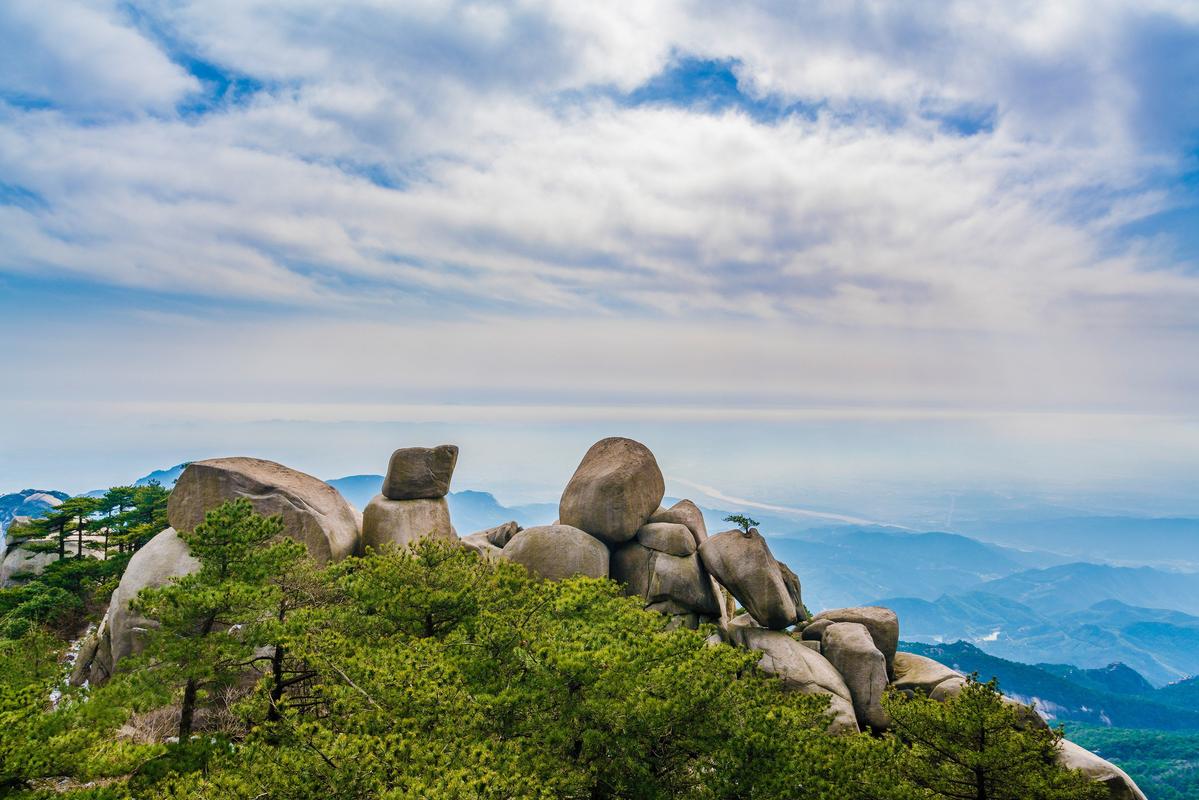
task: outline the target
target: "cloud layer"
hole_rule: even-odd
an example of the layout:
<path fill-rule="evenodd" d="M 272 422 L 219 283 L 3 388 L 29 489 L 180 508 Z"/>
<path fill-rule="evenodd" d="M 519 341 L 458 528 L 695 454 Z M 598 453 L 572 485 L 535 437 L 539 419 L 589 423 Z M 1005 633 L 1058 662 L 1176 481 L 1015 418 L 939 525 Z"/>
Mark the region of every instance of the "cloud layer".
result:
<path fill-rule="evenodd" d="M 64 0 L 57 8 L 21 1 L 0 8 L 0 282 L 0 333 L 21 347 L 52 355 L 28 369 L 39 386 L 70 392 L 59 367 L 88 349 L 139 348 L 138 332 L 154 332 L 138 360 L 80 367 L 96 377 L 98 403 L 524 403 L 533 408 L 608 402 L 661 407 L 942 409 L 948 412 L 1085 411 L 1175 415 L 1191 413 L 1199 379 L 1188 356 L 1199 348 L 1199 266 L 1185 256 L 1199 198 L 1193 176 L 1199 135 L 1199 13 L 1193 3 L 793 3 L 353 2 Z M 162 380 L 146 387 L 136 364 L 159 358 Z"/>

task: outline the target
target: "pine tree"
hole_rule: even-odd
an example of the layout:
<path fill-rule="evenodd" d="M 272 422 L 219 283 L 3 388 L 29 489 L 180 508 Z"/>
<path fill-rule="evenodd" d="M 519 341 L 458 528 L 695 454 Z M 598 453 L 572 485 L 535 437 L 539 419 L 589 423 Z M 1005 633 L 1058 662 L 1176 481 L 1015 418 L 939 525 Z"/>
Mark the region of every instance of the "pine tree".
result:
<path fill-rule="evenodd" d="M 906 755 L 896 763 L 901 776 L 939 800 L 1100 800 L 1107 792 L 1079 774 L 1062 769 L 1055 760 L 1061 731 L 1030 724 L 1020 710 L 1005 702 L 994 680 L 984 683 L 971 676 L 959 695 L 943 703 L 919 696 L 908 699 L 891 691 L 883 702 L 892 717 L 892 733 L 908 746 Z"/>
<path fill-rule="evenodd" d="M 200 563 L 199 570 L 161 587 L 143 590 L 133 605 L 141 613 L 159 622 L 159 627 L 149 634 L 144 654 L 155 682 L 165 681 L 182 691 L 178 741 L 186 742 L 192 731 L 194 714 L 203 692 L 235 683 L 259 657 L 255 655 L 257 641 L 252 629 L 274 608 L 280 589 L 268 579 L 286 569 L 304 550 L 291 540 L 269 544 L 283 529 L 279 516 L 265 518 L 255 514 L 248 500 L 240 499 L 225 503 L 207 513 L 204 521 L 189 533 L 179 534 Z"/>

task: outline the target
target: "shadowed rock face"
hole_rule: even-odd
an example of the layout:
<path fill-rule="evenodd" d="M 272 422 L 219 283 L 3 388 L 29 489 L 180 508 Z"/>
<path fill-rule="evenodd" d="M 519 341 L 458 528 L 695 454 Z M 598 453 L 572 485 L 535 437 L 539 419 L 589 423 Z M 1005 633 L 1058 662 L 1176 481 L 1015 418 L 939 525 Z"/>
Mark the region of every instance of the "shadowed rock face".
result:
<path fill-rule="evenodd" d="M 413 447 L 398 449 L 392 454 L 382 488 L 382 495 L 388 499 L 397 500 L 435 499 L 445 497 L 448 492 L 459 451 L 456 445 L 442 445 L 434 448 Z"/>
<path fill-rule="evenodd" d="M 708 534 L 702 512 L 692 501 L 685 499 L 678 502 L 669 508 L 659 508 L 649 519 L 649 523 L 675 523 L 684 525 L 691 531 L 697 547 L 708 538 Z"/>
<path fill-rule="evenodd" d="M 168 503 L 168 521 L 177 531 L 190 531 L 203 521 L 206 512 L 229 500 L 244 498 L 249 500 L 256 513 L 264 516 L 281 515 L 284 535 L 304 544 L 312 557 L 319 563 L 342 559 L 359 551 L 361 522 L 359 516 L 334 488 L 314 477 L 273 462 L 254 458 L 235 457 L 193 462 L 184 470 L 170 496 Z"/>
<path fill-rule="evenodd" d="M 677 556 L 687 556 L 693 554 L 697 548 L 693 534 L 685 525 L 675 523 L 651 522 L 641 527 L 638 531 L 636 539 L 640 544 L 653 550 Z"/>
<path fill-rule="evenodd" d="M 374 497 L 363 512 L 363 546 L 378 549 L 389 544 L 401 547 L 410 547 L 418 541 L 427 538 L 454 541 L 458 538 L 451 524 L 448 505 L 444 498 L 416 500 L 389 500 L 381 494 Z"/>
<path fill-rule="evenodd" d="M 893 687 L 903 691 L 920 691 L 928 695 L 940 684 L 951 679 L 962 679 L 961 674 L 932 659 L 912 653 L 897 652 L 893 664 L 894 674 Z"/>
<path fill-rule="evenodd" d="M 719 601 L 711 580 L 695 555 L 677 556 L 649 548 L 638 542 L 631 542 L 614 551 L 611 557 L 611 578 L 625 584 L 626 594 L 643 597 L 647 604 L 647 608 L 673 614 L 697 613 L 705 617 L 719 618 L 721 610 Z"/>
<path fill-rule="evenodd" d="M 699 548 L 699 555 L 707 571 L 738 600 L 762 626 L 773 629 L 783 629 L 795 623 L 799 616 L 790 590 L 777 561 L 773 557 L 763 537 L 755 531 L 745 534 L 737 529 L 710 536 Z"/>
<path fill-rule="evenodd" d="M 559 521 L 584 531 L 608 544 L 616 545 L 632 539 L 658 508 L 664 494 L 664 478 L 653 455 L 644 445 L 629 439 L 614 437 L 599 441 L 588 450 L 563 492 L 559 509 Z"/>
<path fill-rule="evenodd" d="M 528 528 L 514 535 L 503 549 L 503 556 L 524 566 L 536 575 L 552 580 L 559 580 L 578 575 L 598 578 L 607 577 L 609 573 L 609 552 L 602 542 L 579 529 L 566 525 L 551 525 Z"/>

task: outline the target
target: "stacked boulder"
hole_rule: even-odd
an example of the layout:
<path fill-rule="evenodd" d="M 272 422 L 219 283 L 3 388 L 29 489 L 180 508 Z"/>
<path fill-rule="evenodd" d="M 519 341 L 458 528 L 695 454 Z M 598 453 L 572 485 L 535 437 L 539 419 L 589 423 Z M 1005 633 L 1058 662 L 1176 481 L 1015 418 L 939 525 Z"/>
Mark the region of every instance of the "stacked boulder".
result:
<path fill-rule="evenodd" d="M 363 546 L 377 549 L 385 545 L 408 547 L 421 539 L 428 538 L 456 541 L 458 537 L 452 525 L 446 499 L 458 455 L 457 445 L 442 445 L 434 448 L 412 447 L 397 449 L 391 456 L 381 492 L 368 503 L 363 515 Z"/>
<path fill-rule="evenodd" d="M 200 567 L 177 532 L 189 532 L 203 521 L 205 513 L 227 501 L 242 498 L 249 500 L 256 513 L 266 516 L 279 515 L 283 524 L 282 535 L 304 544 L 309 554 L 319 563 L 339 560 L 360 551 L 360 517 L 335 488 L 311 476 L 267 460 L 237 457 L 194 462 L 187 467 L 177 481 L 168 502 L 168 527 L 135 552 L 110 600 L 108 609 L 96 631 L 82 642 L 72 676 L 73 684 L 106 682 L 119 660 L 142 650 L 144 633 L 156 623 L 135 613 L 129 605 L 142 589 L 164 585 L 172 578 L 193 572 Z"/>

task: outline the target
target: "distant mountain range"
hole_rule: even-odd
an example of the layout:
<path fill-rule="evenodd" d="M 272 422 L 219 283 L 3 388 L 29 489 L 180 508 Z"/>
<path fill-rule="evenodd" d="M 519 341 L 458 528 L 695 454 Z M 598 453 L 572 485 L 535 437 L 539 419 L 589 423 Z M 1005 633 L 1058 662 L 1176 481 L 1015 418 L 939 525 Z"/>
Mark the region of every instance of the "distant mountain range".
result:
<path fill-rule="evenodd" d="M 1069 721 L 1117 727 L 1199 731 L 1199 713 L 1193 700 L 1199 691 L 1199 677 L 1155 690 L 1138 672 L 1119 662 L 1099 669 L 1084 669 L 1062 664 L 1024 664 L 993 656 L 966 642 L 932 645 L 904 641 L 899 649 L 929 657 L 964 673 L 977 672 L 982 680 L 997 678 L 1004 693 L 1025 702 L 1034 702 L 1043 715 L 1055 721 Z"/>
<path fill-rule="evenodd" d="M 34 518 L 42 516 L 49 510 L 69 498 L 68 494 L 59 491 L 38 489 L 26 489 L 21 491 L 0 496 L 0 541 L 3 533 L 15 517 L 26 516 Z"/>

